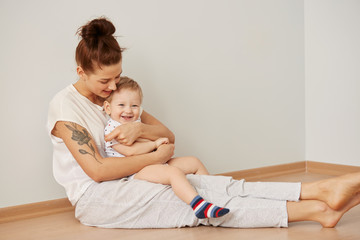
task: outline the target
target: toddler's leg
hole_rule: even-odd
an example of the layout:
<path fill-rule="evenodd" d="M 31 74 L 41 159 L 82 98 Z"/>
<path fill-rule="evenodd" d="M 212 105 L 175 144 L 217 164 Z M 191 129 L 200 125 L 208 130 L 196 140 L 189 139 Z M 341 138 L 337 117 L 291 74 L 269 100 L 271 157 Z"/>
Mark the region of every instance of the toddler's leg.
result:
<path fill-rule="evenodd" d="M 180 169 L 186 174 L 208 175 L 209 175 L 209 173 L 204 165 L 198 158 L 190 156 L 186 156 L 188 157 L 179 157 L 170 159 L 167 163 L 172 166 L 176 167 Z"/>
<path fill-rule="evenodd" d="M 158 183 L 166 185 L 171 185 L 174 192 L 181 200 L 188 204 L 198 195 L 193 186 L 189 182 L 186 178 L 185 174 L 180 170 L 174 167 L 166 165 L 156 164 L 158 165 L 150 165 L 144 168 L 135 175 L 134 179 L 144 180 L 155 183 Z"/>
<path fill-rule="evenodd" d="M 204 199 L 200 197 L 192 185 L 190 184 L 185 175 L 179 168 L 173 166 L 165 165 L 151 165 L 144 168 L 134 176 L 135 179 L 150 181 L 150 182 L 171 185 L 174 192 L 178 197 L 193 208 L 195 215 L 199 218 L 213 218 L 220 217 L 228 213 L 230 209 L 223 208 L 216 206 L 211 203 L 204 201 Z"/>

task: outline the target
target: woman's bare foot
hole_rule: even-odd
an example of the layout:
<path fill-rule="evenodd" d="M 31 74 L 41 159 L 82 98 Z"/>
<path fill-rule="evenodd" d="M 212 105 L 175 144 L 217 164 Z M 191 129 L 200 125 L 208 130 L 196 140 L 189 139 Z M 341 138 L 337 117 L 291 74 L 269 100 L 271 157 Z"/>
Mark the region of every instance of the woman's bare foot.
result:
<path fill-rule="evenodd" d="M 330 228 L 335 227 L 343 215 L 348 211 L 355 206 L 360 204 L 360 194 L 357 194 L 351 198 L 348 203 L 344 205 L 342 209 L 338 210 L 335 210 L 330 207 L 324 202 L 316 200 L 305 200 L 298 202 L 288 202 L 288 212 L 289 222 L 304 221 L 315 221 L 320 223 L 323 227 Z"/>
<path fill-rule="evenodd" d="M 356 194 L 360 192 L 360 172 L 356 172 L 340 176 L 311 183 L 302 183 L 302 189 L 300 198 L 304 200 L 320 200 L 327 203 L 328 206 L 335 210 L 339 210 L 347 204 L 349 200 L 353 198 Z"/>
<path fill-rule="evenodd" d="M 350 210 L 352 208 L 360 204 L 360 194 L 358 193 L 349 200 L 347 204 L 344 205 L 342 209 L 338 210 L 334 210 L 329 207 L 328 208 L 326 212 L 328 216 L 323 217 L 325 218 L 319 219 L 319 221 L 323 227 L 335 227 L 344 214 Z"/>

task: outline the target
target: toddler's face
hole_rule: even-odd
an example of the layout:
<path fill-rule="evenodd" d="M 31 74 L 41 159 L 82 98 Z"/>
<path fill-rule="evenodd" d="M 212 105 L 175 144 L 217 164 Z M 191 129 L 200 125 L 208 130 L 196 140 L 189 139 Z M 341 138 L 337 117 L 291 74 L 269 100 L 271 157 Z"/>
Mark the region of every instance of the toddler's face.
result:
<path fill-rule="evenodd" d="M 140 116 L 141 98 L 139 92 L 135 90 L 129 89 L 122 89 L 118 92 L 115 92 L 109 105 L 105 107 L 106 112 L 111 116 L 111 118 L 123 124 L 136 121 Z"/>

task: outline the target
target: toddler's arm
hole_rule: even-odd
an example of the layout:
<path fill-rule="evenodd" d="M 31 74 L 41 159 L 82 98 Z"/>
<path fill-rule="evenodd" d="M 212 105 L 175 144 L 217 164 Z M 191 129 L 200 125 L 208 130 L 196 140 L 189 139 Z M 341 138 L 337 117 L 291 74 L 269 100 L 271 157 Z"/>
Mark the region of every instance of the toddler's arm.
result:
<path fill-rule="evenodd" d="M 164 144 L 168 144 L 169 142 L 168 138 L 160 138 L 155 141 L 153 141 L 146 139 L 139 139 L 133 144 L 129 146 L 128 146 L 121 144 L 116 144 L 112 146 L 113 149 L 122 154 L 125 156 L 131 156 L 149 153 L 156 149 L 161 145 Z"/>

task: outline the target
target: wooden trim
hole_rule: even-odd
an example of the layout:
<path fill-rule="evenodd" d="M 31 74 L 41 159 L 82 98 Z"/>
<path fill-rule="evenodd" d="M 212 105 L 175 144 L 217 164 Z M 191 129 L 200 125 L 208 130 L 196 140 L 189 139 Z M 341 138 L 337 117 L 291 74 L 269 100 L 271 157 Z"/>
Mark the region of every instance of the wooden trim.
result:
<path fill-rule="evenodd" d="M 248 181 L 257 181 L 264 178 L 274 177 L 289 174 L 303 172 L 305 172 L 306 167 L 306 163 L 307 162 L 303 161 L 302 162 L 298 162 L 286 164 L 264 167 L 238 171 L 219 174 L 217 175 L 231 176 L 235 179 L 244 179 Z"/>
<path fill-rule="evenodd" d="M 336 176 L 348 173 L 360 171 L 360 167 L 358 166 L 354 166 L 335 164 L 325 163 L 319 162 L 307 161 L 306 164 L 306 172 L 313 173 Z"/>
<path fill-rule="evenodd" d="M 64 212 L 70 211 L 74 210 L 74 208 L 66 197 L 62 199 L 59 199 L 41 202 L 28 204 L 9 207 L 4 208 L 0 208 L 0 224 L 2 223 L 9 222 L 26 219 L 49 215 Z"/>
<path fill-rule="evenodd" d="M 245 179 L 248 181 L 258 181 L 264 178 L 274 177 L 289 174 L 305 172 L 329 175 L 339 175 L 356 171 L 360 171 L 360 167 L 325 163 L 309 161 L 300 162 L 264 167 L 238 171 L 223 173 L 217 175 L 231 176 L 235 179 Z M 62 199 L 59 199 L 10 207 L 0 208 L 0 224 L 3 223 L 38 217 L 75 210 L 66 197 Z"/>

